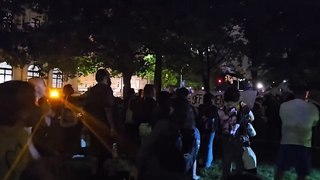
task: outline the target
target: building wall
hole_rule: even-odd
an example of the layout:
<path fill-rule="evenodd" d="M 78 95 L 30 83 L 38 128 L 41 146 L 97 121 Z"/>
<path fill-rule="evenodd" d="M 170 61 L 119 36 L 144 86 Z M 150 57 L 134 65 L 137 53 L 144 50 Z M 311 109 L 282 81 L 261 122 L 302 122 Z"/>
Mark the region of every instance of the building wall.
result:
<path fill-rule="evenodd" d="M 95 74 L 90 74 L 86 76 L 82 76 L 77 78 L 78 82 L 78 89 L 80 92 L 84 92 L 88 90 L 87 89 L 93 86 L 97 83 L 95 80 Z M 123 85 L 124 86 L 122 77 L 112 77 L 111 80 L 112 84 L 111 85 L 111 89 L 112 87 L 115 96 L 122 96 L 123 89 Z M 136 76 L 132 76 L 131 81 L 131 87 L 134 88 L 135 92 L 138 92 L 139 89 L 143 89 L 144 87 L 148 82 L 147 80 Z"/>
<path fill-rule="evenodd" d="M 17 16 L 14 18 L 14 22 L 17 27 L 19 30 L 23 30 L 26 26 L 28 26 L 32 28 L 37 28 L 46 21 L 46 16 L 42 14 L 37 13 L 29 9 L 26 9 L 23 15 L 19 16 Z"/>
<path fill-rule="evenodd" d="M 27 81 L 28 79 L 28 69 L 29 65 L 27 65 L 22 68 L 18 67 L 12 67 L 13 73 L 13 80 L 20 80 Z M 67 84 L 71 84 L 76 91 L 78 90 L 78 82 L 77 78 L 72 78 L 74 79 L 68 79 L 68 81 L 64 81 L 63 84 L 63 86 Z M 49 71 L 47 78 L 43 78 L 45 81 L 48 87 L 50 88 L 54 87 L 52 85 L 52 71 Z"/>
<path fill-rule="evenodd" d="M 67 84 L 71 84 L 72 86 L 75 90 L 76 91 L 81 93 L 86 91 L 97 83 L 95 80 L 95 74 L 90 74 L 86 76 L 77 77 L 72 79 L 68 79 L 67 81 L 63 81 L 62 87 Z M 27 65 L 21 68 L 19 67 L 12 67 L 12 80 L 20 80 L 27 81 L 28 79 L 28 69 L 29 65 Z M 115 97 L 116 96 L 122 96 L 123 89 L 124 83 L 123 85 L 123 80 L 121 76 L 117 77 L 112 77 L 111 80 L 112 84 L 111 85 L 112 90 L 113 89 Z M 134 88 L 135 92 L 138 92 L 139 89 L 143 89 L 144 87 L 148 82 L 148 80 L 135 76 L 134 75 L 131 79 L 131 87 Z M 52 78 L 53 74 L 51 70 L 46 77 L 48 78 L 44 78 L 44 79 L 46 83 L 49 88 L 52 88 Z"/>

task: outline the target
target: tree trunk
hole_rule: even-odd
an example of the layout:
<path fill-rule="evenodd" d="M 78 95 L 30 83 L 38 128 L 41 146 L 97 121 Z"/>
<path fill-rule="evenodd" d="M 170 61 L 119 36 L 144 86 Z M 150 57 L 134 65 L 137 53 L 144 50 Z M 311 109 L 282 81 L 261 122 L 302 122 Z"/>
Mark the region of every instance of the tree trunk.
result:
<path fill-rule="evenodd" d="M 258 76 L 258 67 L 261 63 L 263 57 L 261 55 L 263 50 L 263 46 L 259 38 L 259 30 L 255 22 L 257 21 L 255 19 L 251 19 L 251 21 L 247 22 L 246 27 L 247 25 L 247 36 L 249 41 L 250 53 L 249 57 L 250 57 L 252 62 L 251 69 L 251 75 L 253 88 L 255 88 L 255 86 Z"/>
<path fill-rule="evenodd" d="M 205 91 L 208 92 L 210 88 L 209 85 L 209 83 L 207 82 L 209 82 L 207 78 L 207 76 L 205 72 L 203 72 L 202 75 L 203 82 L 204 88 Z"/>
<path fill-rule="evenodd" d="M 250 53 L 251 57 L 250 57 L 252 62 L 251 67 L 251 75 L 253 88 L 255 88 L 255 86 L 257 79 L 258 75 L 259 57 L 259 44 L 257 32 L 255 32 L 252 30 L 254 32 L 250 32 L 249 38 L 248 38 L 250 41 Z"/>
<path fill-rule="evenodd" d="M 204 90 L 207 92 L 211 91 L 210 90 L 210 83 L 209 79 L 210 73 L 209 74 L 210 70 L 209 63 L 208 53 L 206 50 L 206 57 L 203 57 L 203 53 L 201 50 L 199 53 L 199 57 L 202 63 L 203 72 L 202 75 L 202 79 L 204 87 Z"/>
<path fill-rule="evenodd" d="M 122 91 L 123 95 L 123 98 L 126 99 L 127 99 L 129 90 L 131 87 L 131 78 L 133 73 L 131 72 L 122 72 L 123 80 L 124 87 L 123 88 L 123 93 Z"/>
<path fill-rule="evenodd" d="M 205 89 L 206 92 L 209 93 L 210 93 L 210 79 L 211 75 L 210 70 L 211 69 L 210 64 L 210 59 L 209 55 L 208 48 L 206 48 L 206 79 L 207 87 Z"/>
<path fill-rule="evenodd" d="M 162 74 L 162 67 L 163 61 L 162 63 L 162 58 L 161 54 L 157 53 L 156 54 L 156 59 L 154 79 L 154 84 L 156 92 L 156 97 L 158 97 L 158 96 L 161 91 L 161 87 L 162 81 L 161 83 L 162 78 L 161 80 Z"/>

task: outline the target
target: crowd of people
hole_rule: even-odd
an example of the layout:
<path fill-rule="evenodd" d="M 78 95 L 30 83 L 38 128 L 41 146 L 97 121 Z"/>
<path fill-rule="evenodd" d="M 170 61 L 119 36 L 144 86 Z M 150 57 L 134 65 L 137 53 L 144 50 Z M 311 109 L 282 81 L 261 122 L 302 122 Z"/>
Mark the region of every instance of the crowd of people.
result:
<path fill-rule="evenodd" d="M 77 101 L 72 95 L 75 91 L 70 84 L 63 86 L 63 98 L 56 100 L 47 99 L 47 88 L 44 80 L 40 78 L 32 78 L 27 81 L 10 81 L 0 84 L 0 130 L 4 133 L 0 138 L 1 147 L 0 152 L 0 179 L 138 179 L 144 180 L 171 179 L 200 179 L 199 168 L 211 169 L 216 161 L 215 149 L 221 149 L 222 170 L 222 179 L 261 179 L 257 173 L 257 158 L 251 146 L 251 138 L 257 134 L 253 125 L 257 113 L 252 111 L 241 99 L 239 90 L 231 85 L 224 93 L 224 103 L 222 107 L 218 107 L 213 103 L 215 97 L 210 93 L 204 94 L 203 103 L 198 107 L 193 107 L 188 100 L 189 90 L 183 87 L 178 89 L 174 92 L 161 91 L 157 96 L 153 84 L 148 84 L 137 94 L 129 87 L 124 99 L 114 97 L 111 87 L 110 74 L 106 69 L 99 69 L 95 76 L 97 84 L 88 90 L 81 102 Z M 306 89 L 302 86 L 296 86 L 292 85 L 290 94 L 279 100 L 279 89 L 275 89 L 265 96 L 260 107 L 266 107 L 261 115 L 267 118 L 268 126 L 273 133 L 269 140 L 279 146 L 276 164 L 275 179 L 282 179 L 285 171 L 292 167 L 296 170 L 298 179 L 305 179 L 311 170 L 311 143 L 312 129 L 317 123 L 319 119 L 319 112 L 317 107 L 305 100 Z M 132 164 L 125 171 L 117 170 L 111 171 L 116 166 L 113 160 L 117 160 L 121 163 Z"/>

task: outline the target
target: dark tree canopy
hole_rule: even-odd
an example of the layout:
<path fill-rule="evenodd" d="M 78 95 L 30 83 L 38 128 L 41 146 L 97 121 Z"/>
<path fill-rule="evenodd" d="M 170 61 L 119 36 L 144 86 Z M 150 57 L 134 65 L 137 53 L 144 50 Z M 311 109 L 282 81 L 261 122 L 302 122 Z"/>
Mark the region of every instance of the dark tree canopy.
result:
<path fill-rule="evenodd" d="M 77 1 L 63 0 L 50 0 L 32 1 L 18 0 L 16 1 L 2 1 L 0 5 L 0 23 L 2 24 L 0 34 L 0 61 L 7 60 L 10 64 L 21 65 L 36 62 L 43 68 L 59 67 L 65 73 L 72 74 L 93 72 L 95 68 L 101 65 L 112 69 L 123 74 L 126 86 L 130 88 L 130 79 L 132 75 L 144 70 L 148 64 L 143 59 L 143 55 L 152 54 L 156 55 L 155 81 L 156 87 L 161 88 L 162 69 L 166 68 L 179 73 L 186 64 L 190 65 L 193 73 L 201 76 L 205 88 L 208 92 L 221 63 L 239 59 L 246 54 L 252 62 L 252 79 L 262 78 L 271 81 L 278 79 L 289 79 L 299 81 L 308 81 L 317 85 L 317 75 L 319 52 L 318 43 L 320 39 L 318 31 L 320 12 L 320 2 L 313 0 L 307 1 L 287 0 L 283 1 L 269 0 L 256 1 L 252 0 L 205 0 L 201 1 L 191 0 L 132 0 L 128 1 L 120 0 L 103 1 L 99 0 L 81 0 Z M 21 16 L 26 8 L 45 15 L 45 22 L 38 27 L 18 29 L 18 24 L 12 21 L 13 17 Z M 192 73 L 187 68 L 184 72 Z"/>

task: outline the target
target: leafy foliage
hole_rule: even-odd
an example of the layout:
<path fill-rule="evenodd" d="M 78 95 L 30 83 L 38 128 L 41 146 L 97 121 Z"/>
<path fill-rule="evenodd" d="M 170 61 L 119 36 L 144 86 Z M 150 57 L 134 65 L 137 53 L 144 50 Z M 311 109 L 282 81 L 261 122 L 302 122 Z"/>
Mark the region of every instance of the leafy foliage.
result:
<path fill-rule="evenodd" d="M 134 0 L 130 1 L 118 0 L 103 1 L 99 0 L 85 1 L 54 0 L 30 1 L 23 0 L 9 1 L 0 1 L 0 40 L 0 61 L 6 60 L 13 65 L 22 65 L 34 62 L 41 65 L 44 71 L 52 67 L 57 67 L 69 74 L 86 74 L 92 72 L 99 66 L 108 67 L 126 76 L 125 84 L 130 85 L 130 78 L 132 74 L 144 74 L 149 67 L 143 57 L 150 53 L 156 55 L 154 71 L 158 72 L 154 75 L 155 83 L 160 83 L 164 76 L 160 74 L 166 70 L 178 73 L 185 64 L 189 64 L 194 74 L 201 77 L 206 90 L 210 90 L 210 86 L 219 66 L 223 63 L 236 60 L 240 61 L 242 56 L 247 55 L 252 63 L 251 71 L 254 79 L 259 78 L 264 78 L 270 81 L 276 78 L 285 78 L 296 81 L 308 81 L 312 84 L 319 84 L 317 79 L 319 64 L 317 60 L 319 56 L 318 42 L 320 37 L 317 31 L 320 3 L 315 0 L 301 2 L 285 0 L 280 2 L 273 0 L 264 0 L 260 1 L 250 0 L 219 0 L 215 1 L 207 0 L 199 1 L 143 0 Z M 45 22 L 39 26 L 32 28 L 24 24 L 22 29 L 18 30 L 19 24 L 13 21 L 13 17 L 22 16 L 26 8 L 30 9 L 45 15 Z M 190 79 L 198 79 L 197 76 Z"/>
<path fill-rule="evenodd" d="M 155 55 L 149 54 L 143 58 L 144 60 L 145 66 L 144 66 L 145 68 L 141 71 L 137 73 L 137 75 L 144 78 L 151 79 L 153 80 L 154 78 L 155 65 L 156 59 Z"/>

